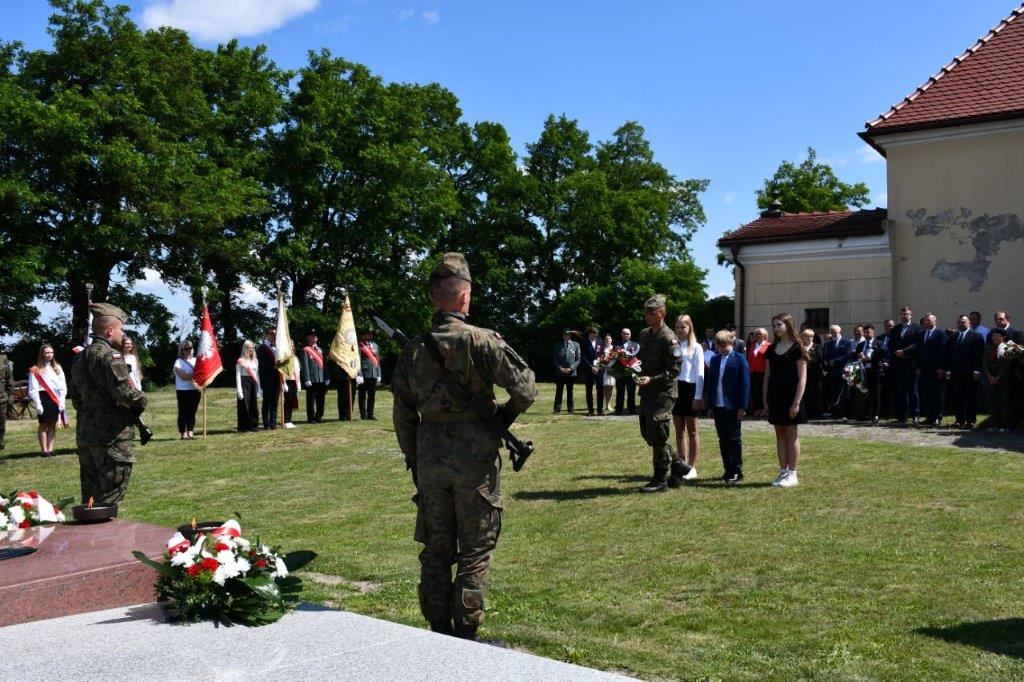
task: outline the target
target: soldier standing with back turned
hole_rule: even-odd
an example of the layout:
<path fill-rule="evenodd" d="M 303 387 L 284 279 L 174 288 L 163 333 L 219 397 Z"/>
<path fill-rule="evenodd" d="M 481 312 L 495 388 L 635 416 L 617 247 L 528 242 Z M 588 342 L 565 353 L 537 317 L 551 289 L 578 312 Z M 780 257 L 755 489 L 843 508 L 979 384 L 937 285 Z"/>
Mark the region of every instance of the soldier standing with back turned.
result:
<path fill-rule="evenodd" d="M 639 418 L 641 434 L 647 444 L 653 449 L 653 476 L 650 482 L 640 489 L 644 492 L 661 492 L 670 487 L 678 487 L 690 467 L 674 454 L 669 444 L 669 425 L 672 418 L 671 411 L 677 396 L 677 378 L 681 369 L 682 353 L 678 339 L 675 334 L 664 322 L 666 311 L 665 295 L 656 294 L 645 302 L 645 320 L 649 326 L 640 333 L 638 341 L 640 347 L 637 356 L 641 363 L 641 376 L 639 382 L 640 403 Z"/>
<path fill-rule="evenodd" d="M 423 544 L 419 596 L 421 609 L 432 630 L 472 640 L 484 618 L 484 592 L 489 563 L 500 532 L 503 505 L 500 488 L 499 437 L 465 401 L 466 392 L 486 404 L 495 404 L 494 384 L 508 390 L 510 400 L 496 408 L 500 419 L 507 424 L 531 405 L 537 396 L 533 372 L 496 332 L 467 324 L 471 293 L 471 278 L 465 258 L 460 253 L 448 253 L 430 275 L 430 297 L 436 309 L 431 333 L 410 341 L 396 365 L 393 381 L 394 404 L 393 417 L 399 444 L 418 490 L 414 500 L 418 506 L 415 539 Z M 451 569 L 454 563 L 457 567 L 453 584 Z"/>
<path fill-rule="evenodd" d="M 89 307 L 93 315 L 92 334 L 93 340 L 73 366 L 69 394 L 76 409 L 76 432 L 80 471 L 82 502 L 93 498 L 96 504 L 112 504 L 123 501 L 134 461 L 132 446 L 135 436 L 134 423 L 146 404 L 146 396 L 132 386 L 130 371 L 121 354 L 121 346 L 126 313 L 118 307 L 98 302 Z"/>

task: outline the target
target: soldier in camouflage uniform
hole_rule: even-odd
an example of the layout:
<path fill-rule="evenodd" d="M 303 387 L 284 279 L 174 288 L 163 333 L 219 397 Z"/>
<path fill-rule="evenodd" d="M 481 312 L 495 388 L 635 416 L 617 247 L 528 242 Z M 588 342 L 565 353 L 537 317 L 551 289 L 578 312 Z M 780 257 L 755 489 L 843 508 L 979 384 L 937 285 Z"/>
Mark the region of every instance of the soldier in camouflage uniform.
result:
<path fill-rule="evenodd" d="M 4 450 L 5 440 L 7 412 L 15 389 L 12 375 L 7 356 L 0 353 L 0 450 Z"/>
<path fill-rule="evenodd" d="M 99 303 L 89 306 L 94 318 L 92 328 L 93 340 L 72 367 L 69 395 L 76 409 L 76 434 L 79 459 L 82 500 L 86 502 L 92 497 L 97 504 L 119 503 L 125 495 L 134 460 L 131 447 L 135 437 L 134 422 L 146 405 L 146 395 L 132 387 L 130 372 L 120 352 L 126 313 L 116 306 Z"/>
<path fill-rule="evenodd" d="M 640 398 L 639 420 L 641 435 L 653 451 L 653 476 L 650 482 L 640 489 L 644 492 L 661 492 L 670 487 L 678 487 L 689 468 L 681 458 L 675 456 L 669 444 L 671 413 L 677 394 L 677 378 L 680 372 L 682 357 L 679 341 L 672 329 L 664 323 L 666 311 L 666 301 L 664 295 L 656 294 L 645 302 L 645 319 L 649 327 L 644 329 L 638 337 L 639 349 L 637 356 L 641 363 L 641 376 L 638 383 Z"/>
<path fill-rule="evenodd" d="M 531 405 L 537 395 L 533 372 L 497 332 L 467 324 L 471 287 L 469 268 L 462 254 L 448 253 L 430 275 L 430 295 L 436 309 L 431 333 L 449 374 L 437 363 L 423 336 L 410 341 L 399 360 L 393 376 L 393 419 L 399 444 L 418 489 L 414 499 L 418 508 L 415 539 L 423 544 L 419 596 L 422 611 L 432 630 L 473 640 L 484 617 L 484 590 L 490 559 L 499 536 L 503 506 L 500 488 L 499 435 L 489 428 L 465 402 L 465 394 L 448 383 L 457 380 L 470 394 L 489 405 L 495 405 L 494 384 L 507 390 L 511 400 L 497 408 L 500 418 L 507 424 Z M 454 583 L 451 569 L 456 564 Z"/>

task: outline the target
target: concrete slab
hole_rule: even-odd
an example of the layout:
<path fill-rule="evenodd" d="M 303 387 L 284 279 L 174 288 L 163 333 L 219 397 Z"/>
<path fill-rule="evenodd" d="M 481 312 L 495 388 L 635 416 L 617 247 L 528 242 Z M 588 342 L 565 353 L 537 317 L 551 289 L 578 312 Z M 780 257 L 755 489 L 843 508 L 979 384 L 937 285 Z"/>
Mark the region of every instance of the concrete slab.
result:
<path fill-rule="evenodd" d="M 163 612 L 154 603 L 15 625 L 0 629 L 0 679 L 22 682 L 152 680 L 248 681 L 275 674 L 295 680 L 357 680 L 364 682 L 391 680 L 497 681 L 594 682 L 620 680 L 627 678 L 519 652 L 461 640 L 414 628 L 347 612 L 306 604 L 274 625 L 259 628 L 219 627 L 212 623 L 173 626 L 163 622 Z"/>

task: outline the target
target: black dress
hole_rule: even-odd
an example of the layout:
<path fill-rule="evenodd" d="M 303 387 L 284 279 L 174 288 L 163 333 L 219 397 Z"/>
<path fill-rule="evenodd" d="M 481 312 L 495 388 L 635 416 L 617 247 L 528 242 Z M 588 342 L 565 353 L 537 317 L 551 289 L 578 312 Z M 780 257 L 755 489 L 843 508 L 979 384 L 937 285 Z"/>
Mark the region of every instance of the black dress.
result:
<path fill-rule="evenodd" d="M 773 343 L 765 354 L 769 367 L 767 399 L 768 421 L 774 425 L 794 425 L 806 422 L 805 408 L 802 400 L 796 418 L 789 418 L 789 411 L 796 393 L 798 381 L 797 362 L 803 358 L 800 344 L 795 343 L 783 354 L 776 353 L 777 344 Z"/>
<path fill-rule="evenodd" d="M 820 419 L 822 412 L 822 387 L 823 375 L 821 367 L 821 354 L 819 345 L 813 345 L 808 351 L 810 357 L 807 363 L 807 378 L 803 402 L 805 407 L 807 419 Z"/>

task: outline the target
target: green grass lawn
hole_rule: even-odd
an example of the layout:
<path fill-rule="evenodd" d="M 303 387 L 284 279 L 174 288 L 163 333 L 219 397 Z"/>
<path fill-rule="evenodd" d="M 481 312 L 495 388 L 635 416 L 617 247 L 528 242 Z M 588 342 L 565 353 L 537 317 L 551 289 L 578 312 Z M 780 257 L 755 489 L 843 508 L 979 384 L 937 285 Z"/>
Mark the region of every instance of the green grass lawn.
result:
<path fill-rule="evenodd" d="M 504 483 L 507 511 L 491 574 L 484 634 L 541 655 L 648 678 L 715 679 L 1024 679 L 1022 458 L 1020 454 L 805 437 L 799 488 L 780 490 L 768 486 L 777 471 L 773 439 L 763 432 L 745 437 L 746 485 L 729 489 L 713 481 L 722 471 L 712 425 L 704 422 L 699 485 L 652 496 L 635 492 L 650 473 L 650 456 L 633 421 L 550 414 L 552 387 L 546 384 L 536 407 L 515 428 L 539 446 L 523 473 L 506 468 Z M 416 594 L 418 571 L 411 484 L 390 425 L 390 395 L 379 395 L 378 422 L 329 423 L 256 434 L 235 434 L 235 394 L 227 389 L 210 392 L 208 439 L 177 441 L 173 390 L 153 393 L 147 417 L 158 438 L 137 452 L 137 462 L 122 517 L 172 526 L 194 517 L 213 519 L 240 513 L 243 529 L 289 549 L 308 548 L 318 552 L 309 599 L 398 622 L 422 626 Z M 35 488 L 52 500 L 78 493 L 78 470 L 71 432 L 58 432 L 57 459 L 37 458 L 34 422 L 8 422 L 8 445 L 0 459 L 0 490 Z"/>

